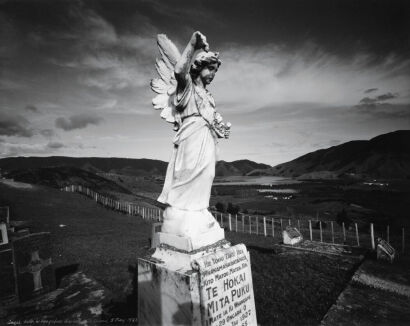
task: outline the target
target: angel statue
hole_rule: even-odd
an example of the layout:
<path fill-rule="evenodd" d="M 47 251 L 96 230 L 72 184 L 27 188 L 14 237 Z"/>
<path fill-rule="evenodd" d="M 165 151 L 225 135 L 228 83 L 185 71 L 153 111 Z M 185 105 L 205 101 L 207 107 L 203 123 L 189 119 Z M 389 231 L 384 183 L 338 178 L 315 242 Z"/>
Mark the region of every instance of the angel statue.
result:
<path fill-rule="evenodd" d="M 197 31 L 192 36 L 190 41 L 181 55 L 175 45 L 163 34 L 157 35 L 157 40 L 160 56 L 156 61 L 156 69 L 160 77 L 151 80 L 151 89 L 158 94 L 153 100 L 153 105 L 155 109 L 161 110 L 161 117 L 173 125 L 176 132 L 173 142 L 174 146 L 172 155 L 168 165 L 163 189 L 157 201 L 167 205 L 163 215 L 164 220 L 161 232 L 194 239 L 198 236 L 220 228 L 219 224 L 208 210 L 212 184 L 215 174 L 217 138 L 228 138 L 230 134 L 230 123 L 225 124 L 220 114 L 216 111 L 214 99 L 206 87 L 211 83 L 221 64 L 218 52 L 209 51 L 209 46 L 205 36 Z"/>

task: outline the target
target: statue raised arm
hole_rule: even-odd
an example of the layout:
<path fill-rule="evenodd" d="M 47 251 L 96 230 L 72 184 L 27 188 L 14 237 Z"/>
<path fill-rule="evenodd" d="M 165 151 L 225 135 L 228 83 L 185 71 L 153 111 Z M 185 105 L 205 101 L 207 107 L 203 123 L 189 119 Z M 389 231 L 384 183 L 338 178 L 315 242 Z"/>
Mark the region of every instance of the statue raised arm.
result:
<path fill-rule="evenodd" d="M 159 94 L 153 100 L 154 109 L 161 109 L 161 117 L 167 121 L 174 124 L 175 136 L 173 140 L 174 148 L 167 170 L 163 189 L 158 201 L 167 205 L 164 214 L 164 220 L 162 232 L 193 239 L 204 233 L 220 229 L 217 222 L 208 210 L 212 184 L 215 175 L 216 149 L 218 138 L 228 138 L 230 134 L 230 123 L 225 124 L 220 114 L 216 111 L 214 98 L 206 88 L 212 81 L 221 64 L 219 53 L 210 51 L 205 35 L 195 31 L 181 55 L 173 43 L 164 34 L 158 35 L 158 44 L 161 57 L 157 59 L 156 67 L 160 77 L 155 79 L 151 82 L 152 89 Z"/>

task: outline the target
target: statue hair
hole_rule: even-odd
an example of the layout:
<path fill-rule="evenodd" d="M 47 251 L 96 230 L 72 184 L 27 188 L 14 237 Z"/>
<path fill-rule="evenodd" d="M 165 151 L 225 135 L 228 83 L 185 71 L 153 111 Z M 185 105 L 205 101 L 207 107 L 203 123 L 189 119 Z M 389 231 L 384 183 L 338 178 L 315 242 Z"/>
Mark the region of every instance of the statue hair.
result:
<path fill-rule="evenodd" d="M 208 52 L 203 51 L 199 53 L 195 57 L 194 61 L 191 66 L 190 71 L 192 78 L 196 78 L 202 70 L 206 67 L 211 64 L 218 63 L 218 69 L 222 62 L 219 58 L 219 53 L 210 51 Z"/>

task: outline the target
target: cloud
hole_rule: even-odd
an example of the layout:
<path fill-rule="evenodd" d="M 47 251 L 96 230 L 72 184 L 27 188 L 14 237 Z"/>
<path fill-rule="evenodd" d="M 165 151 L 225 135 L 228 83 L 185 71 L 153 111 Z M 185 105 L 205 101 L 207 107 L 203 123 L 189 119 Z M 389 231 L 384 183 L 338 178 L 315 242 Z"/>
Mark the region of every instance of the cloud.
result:
<path fill-rule="evenodd" d="M 375 98 L 379 101 L 385 101 L 391 99 L 393 99 L 399 96 L 399 94 L 397 93 L 393 94 L 389 92 L 390 93 L 388 93 L 381 95 L 380 95 Z"/>
<path fill-rule="evenodd" d="M 378 88 L 371 88 L 364 91 L 365 95 L 366 94 L 374 92 L 378 90 Z"/>
<path fill-rule="evenodd" d="M 378 119 L 390 119 L 399 121 L 400 120 L 410 120 L 410 103 L 406 104 L 400 104 L 382 103 L 378 102 L 376 103 L 366 103 L 355 106 L 354 110 L 359 113 L 368 115 Z"/>
<path fill-rule="evenodd" d="M 366 97 L 361 99 L 359 103 L 359 105 L 377 105 L 382 103 L 380 102 L 382 102 L 399 97 L 399 94 L 397 93 L 393 93 L 389 92 L 375 97 Z"/>
<path fill-rule="evenodd" d="M 25 108 L 26 111 L 37 112 L 39 112 L 38 108 L 36 106 L 32 105 L 27 105 Z"/>
<path fill-rule="evenodd" d="M 25 155 L 29 155 L 46 154 L 50 152 L 49 148 L 43 144 L 29 143 L 22 143 L 4 142 L 0 144 L 0 157 L 20 156 Z"/>
<path fill-rule="evenodd" d="M 60 117 L 55 120 L 55 124 L 57 128 L 64 129 L 62 130 L 68 131 L 76 129 L 81 129 L 85 128 L 89 125 L 97 125 L 104 120 L 103 119 L 103 118 L 87 114 L 77 114 L 79 115 L 74 115 L 69 118 Z"/>
<path fill-rule="evenodd" d="M 29 121 L 23 117 L 19 115 L 7 115 L 0 112 L 0 135 L 5 136 L 31 137 L 34 135 L 34 131 L 30 126 Z"/>
<path fill-rule="evenodd" d="M 44 130 L 40 130 L 40 134 L 46 137 L 52 137 L 54 135 L 54 131 L 51 129 L 42 129 Z"/>
<path fill-rule="evenodd" d="M 59 142 L 50 142 L 47 144 L 47 148 L 54 149 L 59 149 L 65 147 L 65 145 L 63 143 Z"/>

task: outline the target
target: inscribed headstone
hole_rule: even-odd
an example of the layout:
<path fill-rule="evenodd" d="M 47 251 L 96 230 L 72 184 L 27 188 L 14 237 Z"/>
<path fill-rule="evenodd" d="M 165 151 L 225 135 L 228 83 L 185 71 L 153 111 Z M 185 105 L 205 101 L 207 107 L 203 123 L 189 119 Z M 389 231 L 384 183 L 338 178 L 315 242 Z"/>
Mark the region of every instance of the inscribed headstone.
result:
<path fill-rule="evenodd" d="M 13 264 L 13 258 L 12 251 L 9 247 L 8 249 L 0 251 L 0 299 L 9 297 L 15 294 L 15 278 Z"/>
<path fill-rule="evenodd" d="M 32 298 L 44 293 L 54 290 L 55 286 L 55 276 L 52 264 L 51 253 L 51 248 L 50 233 L 45 232 L 41 233 L 35 233 L 16 239 L 11 243 L 13 244 L 14 256 L 17 279 L 17 284 L 19 299 L 21 302 Z"/>
<path fill-rule="evenodd" d="M 195 266 L 199 271 L 200 283 L 200 302 L 201 308 L 202 324 L 207 326 L 216 325 L 257 325 L 250 261 L 249 253 L 243 243 L 229 248 L 218 250 L 213 254 L 207 255 L 197 260 Z"/>

